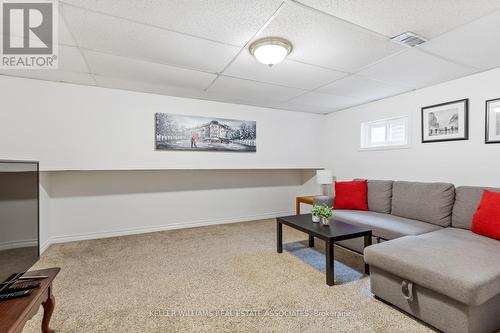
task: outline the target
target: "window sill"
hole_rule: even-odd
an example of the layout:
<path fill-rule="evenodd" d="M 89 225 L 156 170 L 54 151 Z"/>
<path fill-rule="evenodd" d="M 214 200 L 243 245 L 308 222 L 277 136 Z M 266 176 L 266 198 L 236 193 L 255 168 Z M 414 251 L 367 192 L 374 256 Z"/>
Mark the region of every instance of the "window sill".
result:
<path fill-rule="evenodd" d="M 359 151 L 363 152 L 372 151 L 394 150 L 408 149 L 412 147 L 409 145 L 396 145 L 394 146 L 387 146 L 373 147 L 363 148 L 359 148 Z"/>

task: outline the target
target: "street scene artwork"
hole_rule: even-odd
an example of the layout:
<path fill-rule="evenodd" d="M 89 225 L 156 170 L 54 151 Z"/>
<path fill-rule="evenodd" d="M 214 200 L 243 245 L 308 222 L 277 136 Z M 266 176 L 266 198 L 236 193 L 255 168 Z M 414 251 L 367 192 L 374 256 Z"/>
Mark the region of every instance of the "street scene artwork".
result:
<path fill-rule="evenodd" d="M 455 134 L 459 132 L 459 114 L 458 110 L 454 108 L 449 108 L 451 109 L 446 109 L 435 112 L 430 112 L 429 115 L 428 126 L 429 136 L 446 136 Z"/>
<path fill-rule="evenodd" d="M 164 113 L 155 113 L 155 144 L 157 150 L 209 151 L 256 152 L 256 121 L 250 121 L 183 115 Z"/>
<path fill-rule="evenodd" d="M 486 101 L 486 143 L 496 143 L 496 144 L 500 143 L 500 98 L 495 99 Z"/>
<path fill-rule="evenodd" d="M 465 100 L 455 101 L 426 107 L 422 108 L 422 126 L 423 142 L 451 141 L 458 140 L 464 140 L 468 139 L 468 101 L 466 98 Z"/>

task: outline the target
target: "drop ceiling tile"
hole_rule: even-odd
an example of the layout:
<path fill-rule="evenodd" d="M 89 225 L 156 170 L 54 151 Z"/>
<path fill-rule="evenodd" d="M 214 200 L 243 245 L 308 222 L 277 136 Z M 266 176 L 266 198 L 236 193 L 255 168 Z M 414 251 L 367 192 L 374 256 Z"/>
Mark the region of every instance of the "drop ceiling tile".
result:
<path fill-rule="evenodd" d="M 164 85 L 151 84 L 139 81 L 136 81 L 119 78 L 108 77 L 95 75 L 96 84 L 101 87 L 125 90 L 157 94 L 175 96 L 193 98 L 203 98 L 205 94 L 202 90 L 183 87 Z"/>
<path fill-rule="evenodd" d="M 422 45 L 421 48 L 430 52 L 464 64 L 470 65 L 485 70 L 500 66 L 500 43 L 493 36 L 497 37 L 500 30 L 500 12 L 497 12 L 441 36 Z"/>
<path fill-rule="evenodd" d="M 347 75 L 345 73 L 322 68 L 294 61 L 286 60 L 279 64 L 269 67 L 258 62 L 248 51 L 243 51 L 225 72 L 227 75 L 269 83 L 310 90 L 331 82 Z"/>
<path fill-rule="evenodd" d="M 14 76 L 17 77 L 39 79 L 43 80 L 60 82 L 80 84 L 87 85 L 94 85 L 95 83 L 92 76 L 90 74 L 84 73 L 69 72 L 58 70 L 8 70 L 0 69 L 0 75 Z"/>
<path fill-rule="evenodd" d="M 256 33 L 281 5 L 282 0 L 204 0 L 200 1 L 172 0 L 136 0 L 132 1 L 114 0 L 64 0 L 65 3 L 71 4 L 148 24 L 227 43 L 242 46 Z"/>
<path fill-rule="evenodd" d="M 216 78 L 216 75 L 207 73 L 170 66 L 153 63 L 117 56 L 89 51 L 85 51 L 85 55 L 90 67 L 92 73 L 102 76 L 111 77 L 127 80 L 157 85 L 161 85 L 185 87 L 203 90 Z"/>
<path fill-rule="evenodd" d="M 299 108 L 309 108 L 312 110 L 320 110 L 319 113 L 326 113 L 353 106 L 358 105 L 362 103 L 362 101 L 351 97 L 334 95 L 315 92 L 308 92 L 279 105 L 280 107 Z"/>
<path fill-rule="evenodd" d="M 191 68 L 215 72 L 222 70 L 237 53 L 240 48 L 184 35 L 161 29 L 151 27 L 112 17 L 67 6 L 63 6 L 63 13 L 69 26 L 79 46 L 84 48 L 128 57 Z"/>
<path fill-rule="evenodd" d="M 297 89 L 279 86 L 269 84 L 246 80 L 223 76 L 220 76 L 215 82 L 207 91 L 207 98 L 219 100 L 224 100 L 229 102 L 265 106 L 272 106 L 290 99 L 303 93 L 305 91 Z"/>
<path fill-rule="evenodd" d="M 341 71 L 353 72 L 369 64 L 402 50 L 403 48 L 386 38 L 341 20 L 304 7 L 288 1 L 285 6 L 276 17 L 258 37 L 278 36 L 288 39 L 295 47 L 288 58 Z"/>
<path fill-rule="evenodd" d="M 496 0 L 418 0 L 407 0 L 403 1 L 397 0 L 334 0 L 299 0 L 300 2 L 330 14 L 390 37 L 394 36 L 406 31 L 411 31 L 429 39 L 488 14 L 495 10 L 500 9 L 500 1 Z"/>
<path fill-rule="evenodd" d="M 419 51 L 415 49 L 410 49 L 371 66 L 359 72 L 359 74 L 378 80 L 397 85 L 407 86 L 415 89 L 434 84 L 454 79 L 474 73 L 474 69 L 458 65 Z"/>
<path fill-rule="evenodd" d="M 337 95 L 351 97 L 365 101 L 369 101 L 388 97 L 402 92 L 412 90 L 407 87 L 396 86 L 358 75 L 353 75 L 343 78 L 317 90 L 320 92 Z"/>
<path fill-rule="evenodd" d="M 63 11 L 59 10 L 58 31 L 58 43 L 64 45 L 72 46 L 76 46 L 76 44 L 69 30 L 63 17 L 62 12 Z"/>
<path fill-rule="evenodd" d="M 90 72 L 79 49 L 75 47 L 59 45 L 59 69 L 65 71 L 69 71 L 86 73 Z"/>
<path fill-rule="evenodd" d="M 315 106 L 311 106 L 297 105 L 293 103 L 284 103 L 277 106 L 277 108 L 285 110 L 292 111 L 311 113 L 323 114 L 327 114 L 333 111 L 332 109 Z"/>

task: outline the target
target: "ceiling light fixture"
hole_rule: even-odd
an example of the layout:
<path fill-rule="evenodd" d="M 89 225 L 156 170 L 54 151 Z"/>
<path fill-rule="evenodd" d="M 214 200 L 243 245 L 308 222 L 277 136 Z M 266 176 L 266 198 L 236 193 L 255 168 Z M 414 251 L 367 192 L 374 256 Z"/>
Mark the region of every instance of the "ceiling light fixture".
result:
<path fill-rule="evenodd" d="M 255 41 L 251 44 L 249 48 L 250 52 L 258 61 L 271 67 L 272 66 L 281 62 L 292 52 L 293 47 L 291 43 L 285 39 L 278 37 L 266 37 Z"/>

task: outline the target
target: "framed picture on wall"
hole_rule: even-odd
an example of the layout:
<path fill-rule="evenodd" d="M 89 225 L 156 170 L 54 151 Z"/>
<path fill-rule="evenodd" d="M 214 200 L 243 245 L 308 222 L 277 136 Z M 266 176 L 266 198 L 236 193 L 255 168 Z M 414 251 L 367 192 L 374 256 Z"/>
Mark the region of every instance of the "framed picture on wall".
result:
<path fill-rule="evenodd" d="M 468 140 L 469 133 L 468 114 L 468 99 L 454 101 L 430 106 L 423 107 L 421 110 L 422 114 L 422 143 L 464 140 Z"/>
<path fill-rule="evenodd" d="M 165 113 L 155 113 L 155 144 L 156 150 L 201 151 L 218 151 L 241 152 L 256 152 L 256 122 L 252 121 L 185 115 Z"/>
<path fill-rule="evenodd" d="M 486 101 L 486 144 L 495 143 L 500 143 L 500 98 L 494 99 Z"/>

